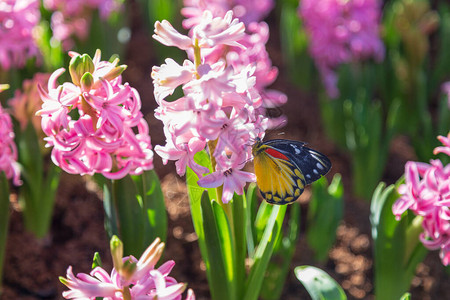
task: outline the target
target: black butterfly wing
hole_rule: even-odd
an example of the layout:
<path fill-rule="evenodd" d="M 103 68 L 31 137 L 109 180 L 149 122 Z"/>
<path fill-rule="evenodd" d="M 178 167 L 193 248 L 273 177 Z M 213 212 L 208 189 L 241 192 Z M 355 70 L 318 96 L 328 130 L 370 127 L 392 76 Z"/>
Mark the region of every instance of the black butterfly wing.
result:
<path fill-rule="evenodd" d="M 294 163 L 304 176 L 306 184 L 310 184 L 326 174 L 331 169 L 331 161 L 323 154 L 305 146 L 306 144 L 302 142 L 282 139 L 276 139 L 274 140 L 270 140 L 264 143 L 265 144 L 271 146 L 285 155 Z"/>

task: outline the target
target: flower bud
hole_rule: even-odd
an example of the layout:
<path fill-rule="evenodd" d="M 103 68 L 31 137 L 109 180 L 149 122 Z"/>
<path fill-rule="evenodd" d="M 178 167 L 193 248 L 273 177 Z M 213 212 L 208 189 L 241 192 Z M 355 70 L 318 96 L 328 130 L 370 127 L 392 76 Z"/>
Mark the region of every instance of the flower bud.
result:
<path fill-rule="evenodd" d="M 119 76 L 126 70 L 127 66 L 128 65 L 121 65 L 112 69 L 106 74 L 102 77 L 106 80 L 112 80 Z"/>
<path fill-rule="evenodd" d="M 93 75 L 89 72 L 87 72 L 81 77 L 80 84 L 83 91 L 88 92 L 90 91 L 94 84 L 94 79 Z"/>
<path fill-rule="evenodd" d="M 119 238 L 115 235 L 114 234 L 110 241 L 110 248 L 111 254 L 113 261 L 114 268 L 119 271 L 122 268 L 123 264 L 123 259 L 122 261 L 123 253 L 123 244 Z"/>
<path fill-rule="evenodd" d="M 90 56 L 86 54 L 82 54 L 84 55 L 77 55 L 73 56 L 70 62 L 69 66 L 69 70 L 72 80 L 72 81 L 75 85 L 80 86 L 80 81 L 84 74 L 88 72 L 93 73 L 95 69 L 94 64 Z"/>

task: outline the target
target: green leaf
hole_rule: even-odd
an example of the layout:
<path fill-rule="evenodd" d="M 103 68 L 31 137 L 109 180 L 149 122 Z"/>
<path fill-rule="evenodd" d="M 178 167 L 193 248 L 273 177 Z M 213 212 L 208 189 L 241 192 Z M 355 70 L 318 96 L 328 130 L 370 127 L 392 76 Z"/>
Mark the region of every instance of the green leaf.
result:
<path fill-rule="evenodd" d="M 271 204 L 271 213 L 260 242 L 258 245 L 253 258 L 253 264 L 251 267 L 250 273 L 247 280 L 246 289 L 246 293 L 243 299 L 250 300 L 256 300 L 260 292 L 266 270 L 273 252 L 275 244 L 278 240 L 280 236 L 287 205 L 278 205 L 272 206 Z"/>
<path fill-rule="evenodd" d="M 255 249 L 255 244 L 257 240 L 257 236 L 254 227 L 255 222 L 256 218 L 257 204 L 257 185 L 253 183 L 249 185 L 247 190 L 246 197 L 247 202 L 246 209 L 246 217 L 247 223 L 246 221 L 247 242 L 248 256 L 253 257 Z"/>
<path fill-rule="evenodd" d="M 332 182 L 329 186 L 325 177 L 323 177 L 314 183 L 312 185 L 312 198 L 309 205 L 307 229 L 307 237 L 308 245 L 314 250 L 316 259 L 323 262 L 327 259 L 328 253 L 336 238 L 336 230 L 343 217 L 344 207 L 343 190 L 343 186 L 340 174 L 335 174 Z"/>
<path fill-rule="evenodd" d="M 206 189 L 201 187 L 197 185 L 198 177 L 191 168 L 187 168 L 186 173 L 186 180 L 189 198 L 190 202 L 190 206 L 191 214 L 195 231 L 198 237 L 199 246 L 202 254 L 203 259 L 207 265 L 208 261 L 208 254 L 206 250 L 205 237 L 203 226 L 204 222 L 202 214 L 201 205 L 201 199 L 205 191 L 208 193 L 209 199 L 213 199 L 217 198 L 215 189 Z M 195 162 L 210 169 L 211 165 L 209 157 L 204 149 L 203 151 L 199 152 L 194 156 Z"/>
<path fill-rule="evenodd" d="M 97 183 L 102 183 L 103 189 L 103 203 L 105 215 L 105 229 L 107 233 L 110 239 L 113 235 L 119 235 L 119 228 L 117 212 L 111 192 L 112 190 L 112 186 L 111 181 L 108 180 L 103 176 L 97 173 L 94 177 Z M 100 180 L 101 177 L 104 180 Z"/>
<path fill-rule="evenodd" d="M 163 242 L 166 240 L 168 223 L 166 210 L 163 193 L 161 189 L 161 185 L 158 176 L 154 170 L 144 171 L 141 175 L 131 176 L 136 185 L 142 203 L 142 207 L 144 214 L 144 246 L 149 246 L 158 236 Z"/>
<path fill-rule="evenodd" d="M 112 185 L 112 197 L 118 222 L 117 222 L 119 234 L 117 234 L 124 244 L 124 256 L 131 255 L 138 257 L 140 256 L 148 245 L 144 245 L 145 222 L 143 221 L 146 219 L 142 208 L 143 204 L 135 184 L 129 175 L 119 180 L 113 180 Z"/>
<path fill-rule="evenodd" d="M 327 273 L 320 269 L 312 266 L 299 266 L 295 268 L 294 272 L 297 278 L 304 286 L 313 300 L 326 300 L 330 299 L 337 300 L 343 300 L 347 299 L 347 298 L 341 286 L 331 277 Z"/>
<path fill-rule="evenodd" d="M 215 206 L 213 211 L 214 202 L 211 202 L 206 193 L 204 193 L 201 199 L 201 210 L 204 223 L 205 244 L 207 253 L 207 261 L 205 260 L 206 267 L 208 271 L 208 280 L 210 287 L 212 298 L 216 300 L 221 300 L 234 299 L 235 290 L 233 290 L 233 285 L 229 278 L 229 264 L 227 267 L 227 262 L 229 262 L 228 256 L 231 253 L 225 253 L 225 250 L 231 248 L 227 245 L 224 245 L 227 234 L 221 231 L 227 226 L 223 224 L 223 216 L 219 216 L 219 220 L 216 220 L 216 217 L 214 213 L 218 213 L 222 207 Z"/>
<path fill-rule="evenodd" d="M 26 228 L 39 238 L 44 237 L 48 232 L 51 222 L 55 199 L 61 172 L 60 168 L 49 162 L 46 173 L 44 170 L 44 160 L 42 156 L 41 149 L 36 131 L 31 122 L 29 122 L 26 128 L 17 133 L 19 154 L 19 161 L 22 166 L 21 174 L 24 183 L 19 189 L 19 194 L 20 200 L 24 204 L 24 216 Z"/>
<path fill-rule="evenodd" d="M 372 198 L 370 219 L 372 227 L 372 237 L 374 241 L 374 262 L 375 294 L 378 299 L 398 299 L 408 290 L 417 265 L 424 258 L 427 251 L 420 242 L 417 234 L 411 237 L 407 236 L 408 229 L 412 225 L 405 214 L 400 221 L 396 220 L 392 212 L 392 206 L 399 197 L 394 185 L 385 188 L 385 183 L 380 183 L 376 189 Z M 399 185 L 401 181 L 396 184 Z"/>
<path fill-rule="evenodd" d="M 260 297 L 266 300 L 275 300 L 280 299 L 286 280 L 299 236 L 300 226 L 300 206 L 299 202 L 295 202 L 288 206 L 289 212 L 288 231 L 280 238 L 281 242 L 272 255 L 272 257 L 266 271 L 264 281 L 261 288 Z"/>
<path fill-rule="evenodd" d="M 246 268 L 245 264 L 247 252 L 247 244 L 246 240 L 247 234 L 247 217 L 246 210 L 247 202 L 245 196 L 245 194 L 241 196 L 236 194 L 234 194 L 232 205 L 233 212 L 234 238 L 235 245 L 234 249 L 235 255 L 234 261 L 235 265 L 235 271 L 236 275 L 234 279 L 236 283 L 236 292 L 237 298 L 241 298 L 243 295 L 245 286 Z"/>
<path fill-rule="evenodd" d="M 399 299 L 402 300 L 411 300 L 411 294 L 410 293 L 406 293 Z"/>
<path fill-rule="evenodd" d="M 96 253 L 95 251 L 93 259 L 92 268 L 93 269 L 97 267 L 102 267 L 102 263 L 100 255 L 97 251 Z"/>

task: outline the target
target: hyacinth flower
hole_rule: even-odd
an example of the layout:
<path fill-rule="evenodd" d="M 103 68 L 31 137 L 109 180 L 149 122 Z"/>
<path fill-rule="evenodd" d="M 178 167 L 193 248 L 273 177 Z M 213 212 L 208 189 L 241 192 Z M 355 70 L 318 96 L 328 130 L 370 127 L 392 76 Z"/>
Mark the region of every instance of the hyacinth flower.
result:
<path fill-rule="evenodd" d="M 99 258 L 94 258 L 93 270 L 89 274 L 81 273 L 74 275 L 72 270 L 72 266 L 68 266 L 66 278 L 60 276 L 60 281 L 70 289 L 68 291 L 64 291 L 62 295 L 66 299 L 90 299 L 94 300 L 98 297 L 110 300 L 140 300 L 151 299 L 180 300 L 182 294 L 186 288 L 186 284 L 178 283 L 175 278 L 168 276 L 175 265 L 175 262 L 171 260 L 164 263 L 159 268 L 154 268 L 161 256 L 165 245 L 158 238 L 149 246 L 138 260 L 133 256 L 129 256 L 123 257 L 123 244 L 116 236 L 112 236 L 110 244 L 114 267 L 110 273 L 103 269 Z M 187 293 L 186 300 L 195 300 L 195 294 L 190 288 Z"/>
<path fill-rule="evenodd" d="M 113 12 L 121 11 L 122 7 L 122 1 L 118 0 L 44 0 L 44 7 L 48 10 L 53 12 L 51 16 L 51 25 L 54 39 L 62 44 L 64 50 L 71 50 L 75 45 L 74 37 L 81 41 L 85 41 L 88 38 L 94 12 L 98 10 L 100 18 L 103 21 L 107 20 Z"/>
<path fill-rule="evenodd" d="M 394 185 L 385 188 L 384 183 L 380 183 L 373 195 L 371 206 L 372 237 L 374 241 L 374 276 L 375 296 L 380 299 L 397 299 L 409 289 L 418 264 L 424 259 L 429 249 L 440 249 L 441 260 L 444 265 L 448 265 L 450 255 L 448 249 L 450 224 L 448 215 L 450 194 L 450 165 L 444 166 L 440 160 L 431 160 L 430 164 L 410 161 L 405 164 L 405 176 Z M 450 133 L 447 137 L 439 136 L 438 138 L 444 145 L 435 149 L 435 153 L 450 153 Z"/>
<path fill-rule="evenodd" d="M 440 257 L 444 266 L 450 265 L 450 164 L 444 166 L 440 160 L 431 160 L 430 164 L 419 162 L 408 162 L 405 166 L 405 183 L 399 187 L 398 191 L 401 196 L 391 208 L 397 220 L 401 219 L 403 213 L 407 210 L 411 211 L 422 220 L 423 233 L 420 236 L 420 240 L 427 249 L 434 250 L 440 250 Z M 450 156 L 450 132 L 447 137 L 439 136 L 438 139 L 442 142 L 443 146 L 435 148 L 434 154 L 443 153 Z"/>
<path fill-rule="evenodd" d="M 180 34 L 167 21 L 155 22 L 155 39 L 167 46 L 175 46 L 183 50 L 192 50 L 194 54 L 194 61 L 186 60 L 180 65 L 171 59 L 166 59 L 166 63 L 152 70 L 155 98 L 159 105 L 154 115 L 163 122 L 167 142 L 165 146 L 156 146 L 155 151 L 163 158 L 164 164 L 169 160 L 176 160 L 178 175 L 184 175 L 187 165 L 200 177 L 199 186 L 217 188 L 223 184 L 224 190 L 221 196 L 221 202 L 228 203 L 235 192 L 242 196 L 244 184 L 255 181 L 254 174 L 241 171 L 245 164 L 251 157 L 251 145 L 248 141 L 253 140 L 264 132 L 267 120 L 256 112 L 262 105 L 261 97 L 255 87 L 254 67 L 250 66 L 237 72 L 233 67 L 222 60 L 212 63 L 203 60 L 203 53 L 216 47 L 224 45 L 245 48 L 239 42 L 244 35 L 245 25 L 232 17 L 232 13 L 228 12 L 224 18 L 213 18 L 211 12 L 205 11 L 203 22 L 194 27 L 192 37 Z M 213 173 L 204 177 L 202 175 L 208 173 L 209 169 L 196 163 L 193 156 L 208 146 L 214 166 Z M 170 103 L 164 99 L 181 85 L 185 96 Z"/>
<path fill-rule="evenodd" d="M 255 78 L 255 87 L 258 91 L 263 101 L 262 105 L 258 110 L 258 114 L 266 115 L 266 109 L 272 109 L 280 106 L 286 103 L 287 99 L 286 95 L 279 91 L 267 88 L 276 80 L 278 73 L 278 69 L 273 66 L 266 48 L 266 44 L 269 37 L 269 27 L 266 22 L 260 22 L 271 10 L 274 4 L 272 0 L 266 1 L 212 1 L 184 0 L 185 7 L 180 11 L 186 18 L 183 22 L 184 29 L 190 29 L 199 24 L 203 18 L 203 13 L 208 10 L 212 13 L 212 17 L 224 17 L 228 10 L 232 10 L 234 16 L 246 25 L 245 35 L 237 42 L 245 47 L 225 45 L 218 45 L 206 51 L 203 56 L 204 62 L 213 63 L 219 60 L 223 60 L 233 67 L 236 73 L 252 65 L 256 68 L 253 74 Z M 286 120 L 284 115 L 273 119 L 269 119 L 269 128 L 275 128 L 285 124 Z M 190 30 L 191 37 L 194 30 Z"/>
<path fill-rule="evenodd" d="M 33 33 L 41 18 L 39 9 L 40 3 L 38 0 L 6 0 L 1 2 L 0 7 L 0 26 L 2 29 L 0 32 L 0 68 L 7 70 L 14 68 L 19 68 L 23 67 L 28 59 L 34 57 L 39 59 L 39 51 L 37 46 L 33 37 Z"/>
<path fill-rule="evenodd" d="M 383 60 L 385 51 L 380 36 L 381 1 L 375 0 L 346 1 L 336 0 L 302 0 L 299 5 L 298 12 L 304 23 L 305 29 L 309 38 L 309 49 L 311 54 L 322 77 L 327 93 L 330 98 L 336 98 L 340 95 L 337 86 L 338 78 L 335 70 L 340 65 L 374 58 L 377 62 Z"/>
<path fill-rule="evenodd" d="M 18 186 L 22 184 L 20 177 L 20 167 L 17 161 L 18 157 L 17 148 L 14 139 L 14 134 L 12 121 L 10 116 L 3 108 L 0 103 L 0 292 L 1 290 L 3 266 L 5 252 L 7 235 L 8 231 L 9 217 L 10 212 L 9 207 L 9 185 L 8 180 L 11 180 L 14 185 Z M 0 92 L 9 88 L 9 85 L 4 84 L 0 84 Z"/>
<path fill-rule="evenodd" d="M 251 23 L 255 22 L 259 22 L 267 16 L 274 7 L 274 0 L 249 0 L 234 0 L 230 1 L 224 0 L 183 0 L 184 8 L 182 7 L 181 14 L 187 18 L 183 22 L 183 26 L 186 28 L 191 28 L 201 22 L 202 18 L 203 12 L 207 10 L 211 11 L 213 15 L 217 17 L 219 16 L 223 17 L 229 10 L 233 11 L 233 15 L 247 26 Z"/>
<path fill-rule="evenodd" d="M 17 89 L 14 94 L 14 97 L 8 101 L 10 107 L 9 110 L 18 124 L 15 129 L 18 148 L 18 160 L 21 165 L 23 184 L 19 189 L 19 201 L 24 214 L 25 227 L 39 238 L 44 237 L 47 233 L 50 226 L 54 203 L 60 175 L 60 169 L 52 163 L 47 164 L 46 158 L 48 151 L 44 147 L 43 139 L 44 135 L 40 125 L 40 118 L 34 115 L 41 107 L 41 101 L 38 89 L 38 85 L 47 85 L 50 74 L 37 73 L 32 79 L 23 81 L 23 90 Z"/>
<path fill-rule="evenodd" d="M 245 50 L 246 29 L 244 23 L 233 17 L 233 12 L 229 11 L 223 16 L 214 16 L 211 11 L 205 10 L 199 23 L 192 27 L 189 35 L 180 34 L 168 21 L 156 21 L 154 38 L 165 46 L 173 46 L 186 51 L 189 58 L 181 64 L 168 57 L 163 65 L 153 67 L 151 75 L 153 79 L 155 99 L 159 106 L 155 111 L 155 117 L 163 122 L 166 144 L 154 148 L 165 164 L 170 160 L 175 161 L 178 175 L 186 175 L 193 222 L 206 268 L 212 299 L 258 299 L 266 271 L 277 239 L 282 237 L 281 230 L 287 206 L 274 206 L 264 203 L 259 206 L 258 218 L 252 215 L 250 207 L 257 208 L 257 189 L 253 185 L 245 192 L 246 183 L 255 181 L 255 175 L 245 170 L 244 165 L 252 158 L 251 147 L 256 138 L 262 138 L 269 122 L 262 114 L 263 98 L 257 87 L 254 64 L 234 66 L 227 56 L 214 58 L 213 52 L 223 47 Z M 286 244 L 294 245 L 296 227 L 292 226 Z M 169 101 L 175 90 L 181 88 L 184 95 L 178 99 Z M 248 259 L 252 262 L 250 267 L 246 266 Z"/>
<path fill-rule="evenodd" d="M 98 174 L 95 178 L 104 186 L 105 211 L 107 215 L 107 227 L 111 235 L 121 233 L 126 249 L 134 254 L 140 254 L 146 241 L 158 234 L 165 236 L 166 219 L 163 200 L 158 179 L 153 170 L 153 154 L 148 125 L 141 112 L 141 100 L 138 92 L 127 83 L 123 83 L 121 74 L 126 69 L 126 65 L 118 65 L 119 59 L 115 59 L 111 62 L 101 60 L 101 51 L 97 50 L 93 59 L 89 55 L 70 52 L 71 60 L 69 67 L 71 81 L 58 84 L 57 79 L 65 72 L 63 68 L 56 70 L 51 76 L 48 82 L 47 90 L 41 86 L 37 86 L 43 102 L 42 107 L 36 114 L 42 117 L 41 124 L 45 136 L 46 146 L 51 148 L 51 158 L 54 163 L 67 173 L 92 176 Z M 163 210 L 159 213 L 150 214 L 151 210 Z M 135 175 L 132 180 L 128 175 Z M 151 228 L 153 232 L 148 234 Z"/>

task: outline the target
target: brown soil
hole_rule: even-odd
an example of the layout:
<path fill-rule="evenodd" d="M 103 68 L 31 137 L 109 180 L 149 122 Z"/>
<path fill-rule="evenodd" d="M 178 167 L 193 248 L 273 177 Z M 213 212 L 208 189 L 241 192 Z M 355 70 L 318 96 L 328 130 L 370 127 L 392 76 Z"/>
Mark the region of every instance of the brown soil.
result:
<path fill-rule="evenodd" d="M 99 252 L 107 270 L 111 269 L 109 245 L 103 225 L 103 211 L 101 198 L 91 186 L 90 182 L 78 176 L 64 174 L 61 180 L 51 230 L 46 239 L 38 240 L 24 230 L 21 212 L 12 211 L 7 247 L 4 274 L 4 289 L 0 299 L 60 299 L 64 287 L 58 280 L 58 276 L 64 276 L 68 266 L 72 265 L 75 272 L 90 272 L 93 252 Z M 351 178 L 348 154 L 340 152 L 325 136 L 320 126 L 320 114 L 316 97 L 304 93 L 292 84 L 284 72 L 275 27 L 269 45 L 269 51 L 275 65 L 280 67 L 280 75 L 273 87 L 286 93 L 290 101 L 281 109 L 288 116 L 288 125 L 282 129 L 285 138 L 307 141 L 315 148 L 328 155 L 334 164 L 329 179 L 335 173 L 342 173 L 345 187 L 345 217 L 337 232 L 337 240 L 330 252 L 328 261 L 322 265 L 314 261 L 312 250 L 307 246 L 303 228 L 281 299 L 310 299 L 293 274 L 293 269 L 300 265 L 315 265 L 325 270 L 342 285 L 350 299 L 373 299 L 373 270 L 368 203 L 351 196 Z M 188 283 L 189 287 L 194 289 L 198 299 L 210 299 L 209 290 L 189 211 L 189 204 L 183 179 L 174 174 L 174 165 L 163 166 L 161 160 L 155 156 L 155 168 L 161 179 L 169 217 L 169 229 L 165 257 L 176 260 L 176 265 L 171 274 L 179 281 Z M 150 125 L 153 145 L 164 144 L 161 125 L 151 114 L 155 107 L 150 76 L 151 65 L 155 64 L 149 32 L 138 18 L 133 19 L 131 44 L 123 61 L 129 66 L 124 79 L 139 91 L 143 102 L 143 108 Z M 420 264 L 412 284 L 413 299 L 450 299 L 450 286 L 449 277 L 442 266 L 437 252 L 430 252 L 424 262 Z M 402 175 L 404 163 L 414 157 L 407 140 L 401 137 L 392 144 L 388 170 L 383 178 L 389 185 Z M 301 199 L 302 217 L 306 215 L 309 192 L 305 192 Z"/>

